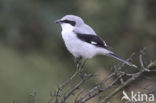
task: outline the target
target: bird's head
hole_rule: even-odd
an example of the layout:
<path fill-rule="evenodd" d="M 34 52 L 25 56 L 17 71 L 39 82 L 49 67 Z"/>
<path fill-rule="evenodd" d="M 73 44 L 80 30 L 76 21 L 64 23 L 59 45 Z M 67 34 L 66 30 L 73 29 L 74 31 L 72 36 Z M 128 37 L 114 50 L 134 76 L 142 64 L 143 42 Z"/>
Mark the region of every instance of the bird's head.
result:
<path fill-rule="evenodd" d="M 66 26 L 70 27 L 74 27 L 72 28 L 77 27 L 84 24 L 84 22 L 80 17 L 73 15 L 65 15 L 65 16 L 58 20 L 56 20 L 56 23 L 60 24 L 62 27 L 63 28 L 68 27 Z"/>

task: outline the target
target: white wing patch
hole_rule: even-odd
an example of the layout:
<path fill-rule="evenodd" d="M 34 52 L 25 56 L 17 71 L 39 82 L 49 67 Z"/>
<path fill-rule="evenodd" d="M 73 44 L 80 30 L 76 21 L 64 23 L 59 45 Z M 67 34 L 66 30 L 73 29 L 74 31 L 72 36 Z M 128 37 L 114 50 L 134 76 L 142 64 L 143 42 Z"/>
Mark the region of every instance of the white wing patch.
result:
<path fill-rule="evenodd" d="M 105 41 L 103 41 L 105 47 L 106 46 L 107 48 L 107 45 Z"/>
<path fill-rule="evenodd" d="M 93 41 L 91 41 L 91 44 L 96 45 L 97 43 Z"/>

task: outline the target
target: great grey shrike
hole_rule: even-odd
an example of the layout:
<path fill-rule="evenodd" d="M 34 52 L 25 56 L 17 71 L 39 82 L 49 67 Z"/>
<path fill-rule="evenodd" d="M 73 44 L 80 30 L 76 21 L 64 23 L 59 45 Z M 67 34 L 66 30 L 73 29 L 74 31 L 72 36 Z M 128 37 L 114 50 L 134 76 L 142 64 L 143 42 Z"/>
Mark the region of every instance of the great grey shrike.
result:
<path fill-rule="evenodd" d="M 121 61 L 130 66 L 137 68 L 137 66 L 119 57 L 110 50 L 109 50 L 107 45 L 103 39 L 97 35 L 93 29 L 83 21 L 80 17 L 73 15 L 65 15 L 64 17 L 58 20 L 56 20 L 56 23 L 59 23 L 61 25 L 62 29 L 62 37 L 66 46 L 66 47 L 71 54 L 78 60 L 82 58 L 91 58 L 97 55 L 104 55 L 112 57 L 120 61 Z"/>

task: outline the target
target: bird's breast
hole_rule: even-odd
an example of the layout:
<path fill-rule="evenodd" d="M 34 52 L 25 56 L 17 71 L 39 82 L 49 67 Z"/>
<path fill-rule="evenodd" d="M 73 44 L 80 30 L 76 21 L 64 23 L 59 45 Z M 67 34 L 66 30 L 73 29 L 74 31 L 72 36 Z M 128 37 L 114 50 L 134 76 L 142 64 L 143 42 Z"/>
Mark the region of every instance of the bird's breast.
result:
<path fill-rule="evenodd" d="M 72 32 L 62 32 L 62 37 L 67 47 L 68 45 L 68 47 L 71 46 L 75 46 L 75 45 L 77 41 L 76 34 Z"/>
<path fill-rule="evenodd" d="M 81 56 L 85 58 L 89 58 L 93 57 L 96 53 L 97 52 L 93 50 L 95 50 L 95 47 L 92 45 L 83 41 L 79 40 L 74 32 L 67 32 L 69 33 L 65 32 L 62 32 L 62 36 L 66 46 L 69 52 L 75 56 L 76 57 L 77 57 Z"/>

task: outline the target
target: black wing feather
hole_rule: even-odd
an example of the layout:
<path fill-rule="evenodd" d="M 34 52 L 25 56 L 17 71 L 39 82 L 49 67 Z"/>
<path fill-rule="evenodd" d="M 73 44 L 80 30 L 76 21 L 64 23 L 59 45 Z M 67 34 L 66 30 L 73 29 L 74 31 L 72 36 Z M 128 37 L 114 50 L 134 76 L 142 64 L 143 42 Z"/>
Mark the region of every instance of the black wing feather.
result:
<path fill-rule="evenodd" d="M 103 39 L 96 35 L 84 34 L 76 33 L 78 38 L 81 40 L 96 46 L 100 47 L 107 48 L 107 47 L 104 41 L 103 40 Z M 93 42 L 94 42 L 94 43 L 93 44 Z"/>

